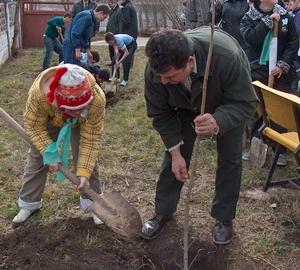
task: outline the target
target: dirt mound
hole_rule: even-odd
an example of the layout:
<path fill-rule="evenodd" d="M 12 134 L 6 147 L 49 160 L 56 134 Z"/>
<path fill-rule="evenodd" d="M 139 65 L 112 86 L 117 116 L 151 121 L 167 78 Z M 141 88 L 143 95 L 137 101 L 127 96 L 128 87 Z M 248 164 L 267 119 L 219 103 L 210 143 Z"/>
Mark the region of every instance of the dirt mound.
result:
<path fill-rule="evenodd" d="M 74 218 L 66 220 L 56 221 L 48 225 L 35 225 L 28 227 L 23 227 L 17 228 L 15 232 L 1 238 L 0 244 L 1 258 L 0 269 L 31 269 L 29 270 L 41 269 L 45 270 L 56 269 L 64 270 L 71 269 L 81 270 L 86 269 L 96 270 L 103 269 L 134 269 L 137 264 L 137 258 L 141 257 L 132 243 L 118 238 L 108 229 L 104 226 L 95 226 L 91 219 L 85 220 Z"/>
<path fill-rule="evenodd" d="M 145 241 L 141 239 L 130 240 L 121 238 L 103 225 L 99 226 L 94 225 L 91 219 L 69 218 L 71 219 L 55 221 L 47 225 L 39 224 L 28 226 L 17 227 L 14 232 L 2 236 L 0 242 L 0 269 L 21 270 L 55 270 L 69 270 L 73 269 L 80 270 L 158 270 L 162 269 L 169 270 L 183 269 L 183 257 L 182 228 L 178 225 L 176 221 L 172 221 L 164 230 L 162 234 L 156 239 L 151 241 Z M 200 242 L 199 239 L 192 242 L 189 251 L 189 260 L 192 265 L 189 269 L 194 270 L 252 269 L 246 264 L 240 268 L 228 268 L 230 261 L 230 250 L 226 248 L 213 245 L 210 240 Z"/>

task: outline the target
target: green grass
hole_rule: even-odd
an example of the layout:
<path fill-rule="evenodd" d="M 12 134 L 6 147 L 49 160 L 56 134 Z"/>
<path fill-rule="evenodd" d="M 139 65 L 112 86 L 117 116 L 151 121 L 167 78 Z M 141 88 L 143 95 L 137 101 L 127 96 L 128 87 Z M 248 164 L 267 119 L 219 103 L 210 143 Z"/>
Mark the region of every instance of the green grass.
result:
<path fill-rule="evenodd" d="M 155 183 L 160 167 L 161 159 L 165 148 L 156 132 L 151 125 L 151 120 L 147 118 L 143 93 L 143 71 L 146 60 L 144 55 L 143 48 L 138 48 L 133 69 L 131 73 L 128 87 L 118 89 L 116 96 L 112 99 L 107 100 L 107 109 L 100 153 L 99 152 L 100 168 L 104 192 L 108 192 L 112 188 L 120 190 L 133 201 L 142 215 L 147 217 L 153 210 L 153 203 Z M 267 192 L 268 197 L 264 200 L 249 196 L 247 192 L 260 190 L 269 168 L 257 169 L 253 168 L 250 163 L 244 162 L 241 195 L 237 211 L 236 227 L 239 238 L 237 250 L 242 250 L 244 256 L 259 263 L 262 269 L 273 269 L 268 262 L 272 263 L 280 269 L 288 269 L 294 260 L 298 259 L 293 252 L 300 249 L 299 242 L 292 241 L 294 235 L 300 235 L 300 205 L 299 192 L 292 188 L 271 189 Z M 0 119 L 0 231 L 9 231 L 9 222 L 18 211 L 17 202 L 18 194 L 22 181 L 22 176 L 27 156 L 28 145 Z M 0 79 L 0 106 L 5 110 L 17 121 L 21 123 L 29 88 L 40 71 L 43 57 L 43 49 L 29 49 L 22 52 L 22 57 L 10 60 L 1 68 Z M 192 210 L 192 217 L 198 220 L 203 224 L 209 223 L 209 211 L 214 191 L 214 177 L 216 166 L 216 142 L 207 137 L 201 141 L 199 163 L 193 195 L 195 205 Z M 46 223 L 51 219 L 80 215 L 77 210 L 79 195 L 69 182 L 59 183 L 54 180 L 54 175 L 50 175 L 43 198 L 43 209 L 35 214 L 27 224 Z M 296 165 L 291 154 L 289 153 L 289 166 L 275 170 L 276 177 L 296 176 Z M 100 245 L 107 242 L 117 244 L 117 240 L 102 234 L 95 236 L 87 235 L 85 245 Z M 109 62 L 108 49 L 104 47 L 96 47 L 101 56 L 100 66 L 104 67 Z M 66 264 L 71 258 L 67 253 L 64 258 Z M 58 60 L 57 55 L 52 59 L 52 64 L 56 64 Z M 274 208 L 269 207 L 274 202 L 278 206 Z M 200 229 L 195 227 L 194 231 L 201 234 Z M 65 229 L 66 224 L 62 223 L 61 231 Z M 181 205 L 179 211 L 183 211 Z"/>

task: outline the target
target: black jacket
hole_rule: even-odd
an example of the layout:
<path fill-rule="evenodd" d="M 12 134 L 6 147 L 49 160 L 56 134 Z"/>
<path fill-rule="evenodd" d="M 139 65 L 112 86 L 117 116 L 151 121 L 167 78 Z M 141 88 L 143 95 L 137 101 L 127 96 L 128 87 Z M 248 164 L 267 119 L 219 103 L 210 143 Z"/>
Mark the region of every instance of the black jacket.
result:
<path fill-rule="evenodd" d="M 247 0 L 225 0 L 223 5 L 218 0 L 215 5 L 216 15 L 216 24 L 219 24 L 221 29 L 225 31 L 235 38 L 239 43 L 245 51 L 249 46 L 245 42 L 240 32 L 240 22 L 243 17 L 249 8 Z M 209 13 L 209 19 L 211 22 L 211 10 Z"/>
<path fill-rule="evenodd" d="M 71 13 L 73 18 L 79 13 L 82 11 L 87 10 L 93 9 L 94 10 L 97 6 L 97 4 L 95 2 L 91 1 L 88 2 L 88 5 L 86 9 L 85 10 L 83 0 L 76 2 L 73 7 Z M 96 31 L 99 31 L 100 24 L 99 22 L 95 22 L 94 28 L 91 36 L 94 37 Z"/>
<path fill-rule="evenodd" d="M 123 3 L 122 4 L 123 7 L 122 12 L 122 34 L 127 34 L 131 36 L 136 40 L 138 36 L 138 27 L 137 16 L 137 12 L 130 0 L 128 0 Z"/>

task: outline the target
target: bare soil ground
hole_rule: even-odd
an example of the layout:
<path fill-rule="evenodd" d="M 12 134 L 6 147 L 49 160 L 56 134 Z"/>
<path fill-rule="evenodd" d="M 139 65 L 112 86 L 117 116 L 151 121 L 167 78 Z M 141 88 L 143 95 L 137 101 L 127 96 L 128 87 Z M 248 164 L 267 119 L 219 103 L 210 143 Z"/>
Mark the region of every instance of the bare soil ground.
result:
<path fill-rule="evenodd" d="M 32 226 L 19 227 L 11 233 L 1 237 L 0 244 L 1 255 L 0 262 L 0 269 L 35 269 L 52 270 L 56 269 L 99 270 L 126 270 L 141 269 L 145 270 L 160 269 L 182 269 L 183 262 L 182 257 L 183 252 L 182 243 L 181 228 L 176 221 L 172 221 L 169 225 L 157 239 L 148 242 L 140 239 L 133 240 L 123 239 L 113 233 L 103 225 L 97 226 L 93 224 L 92 219 L 69 218 L 65 220 L 58 220 L 45 224 L 36 224 Z M 236 269 L 264 269 L 249 261 L 241 254 L 233 254 L 237 251 L 230 247 L 224 247 L 213 245 L 209 238 L 202 232 L 201 235 L 196 234 L 189 251 L 192 264 L 191 269 L 215 270 Z M 97 243 L 96 239 L 101 239 L 101 244 Z"/>

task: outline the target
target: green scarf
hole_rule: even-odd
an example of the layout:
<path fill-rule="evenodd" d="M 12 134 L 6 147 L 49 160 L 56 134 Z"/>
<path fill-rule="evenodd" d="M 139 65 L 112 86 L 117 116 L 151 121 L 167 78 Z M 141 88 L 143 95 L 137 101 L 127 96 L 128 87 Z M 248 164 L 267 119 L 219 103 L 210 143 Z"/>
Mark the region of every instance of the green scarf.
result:
<path fill-rule="evenodd" d="M 270 46 L 272 38 L 272 31 L 271 29 L 265 37 L 263 45 L 262 52 L 260 56 L 259 64 L 262 65 L 266 65 L 266 64 L 269 60 Z"/>
<path fill-rule="evenodd" d="M 68 165 L 69 148 L 70 144 L 71 132 L 71 126 L 75 124 L 77 122 L 78 118 L 74 118 L 73 120 L 67 119 L 67 123 L 60 131 L 58 135 L 57 141 L 49 145 L 43 154 L 43 159 L 44 165 L 53 163 L 58 162 L 62 162 L 65 167 L 69 166 Z M 56 176 L 56 180 L 59 181 L 64 181 L 65 177 L 64 176 L 61 172 L 58 172 Z M 63 144 L 61 148 L 61 154 L 58 153 L 58 149 L 63 139 Z"/>

